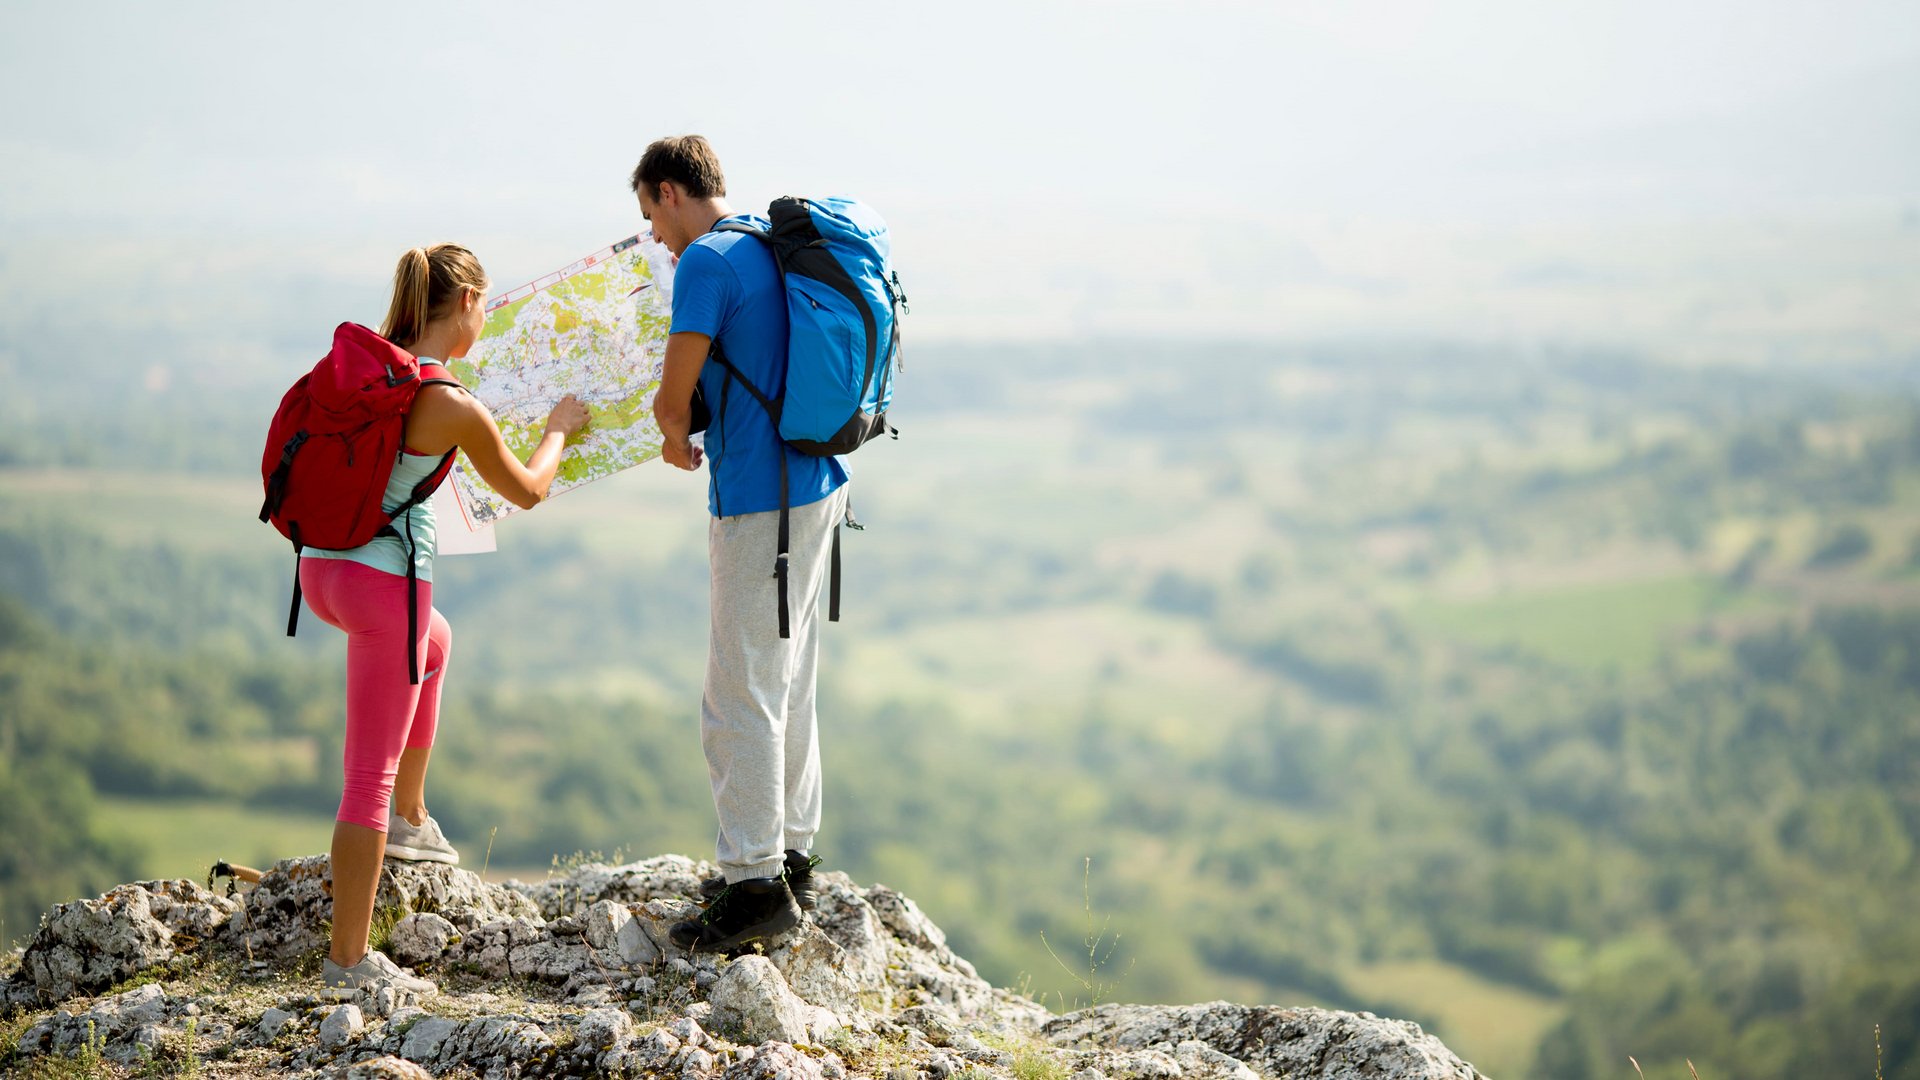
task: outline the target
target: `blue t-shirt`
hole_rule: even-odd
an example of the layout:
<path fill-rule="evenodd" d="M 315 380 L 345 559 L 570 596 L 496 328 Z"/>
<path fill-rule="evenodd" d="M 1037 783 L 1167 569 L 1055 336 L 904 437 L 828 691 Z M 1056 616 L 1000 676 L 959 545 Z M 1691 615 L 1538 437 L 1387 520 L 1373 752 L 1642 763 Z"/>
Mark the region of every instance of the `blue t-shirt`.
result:
<path fill-rule="evenodd" d="M 741 233 L 713 231 L 695 240 L 680 257 L 674 276 L 671 333 L 692 332 L 708 336 L 740 372 L 771 399 L 784 391 L 788 326 L 785 291 L 773 254 L 763 241 Z M 780 456 L 786 457 L 791 506 L 807 505 L 830 495 L 849 479 L 838 458 L 804 455 L 786 446 L 763 407 L 716 362 L 708 360 L 699 382 L 713 416 L 704 444 L 710 475 L 710 512 L 717 517 L 776 510 L 780 507 Z M 721 219 L 769 228 L 769 221 L 749 214 Z"/>

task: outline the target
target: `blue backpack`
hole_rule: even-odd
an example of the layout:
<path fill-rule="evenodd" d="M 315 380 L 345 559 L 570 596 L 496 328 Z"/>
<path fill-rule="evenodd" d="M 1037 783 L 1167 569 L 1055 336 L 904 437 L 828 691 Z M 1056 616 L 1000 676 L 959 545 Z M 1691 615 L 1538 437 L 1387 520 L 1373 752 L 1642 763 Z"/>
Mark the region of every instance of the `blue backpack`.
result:
<path fill-rule="evenodd" d="M 720 224 L 719 230 L 746 233 L 767 242 L 781 271 L 790 321 L 784 392 L 772 399 L 728 361 L 715 340 L 711 355 L 767 412 L 787 446 L 814 457 L 850 453 L 882 433 L 899 437 L 887 420 L 900 348 L 897 314 L 909 311 L 897 274 L 890 268 L 890 242 L 886 223 L 870 207 L 849 198 L 808 199 L 788 196 L 775 200 L 769 209 L 770 231 L 739 223 Z M 789 557 L 789 516 L 786 459 L 781 455 L 781 512 L 776 566 L 780 637 L 790 637 L 786 582 Z M 838 622 L 840 602 L 839 525 L 832 538 L 829 619 Z M 862 528 L 848 513 L 847 526 Z"/>

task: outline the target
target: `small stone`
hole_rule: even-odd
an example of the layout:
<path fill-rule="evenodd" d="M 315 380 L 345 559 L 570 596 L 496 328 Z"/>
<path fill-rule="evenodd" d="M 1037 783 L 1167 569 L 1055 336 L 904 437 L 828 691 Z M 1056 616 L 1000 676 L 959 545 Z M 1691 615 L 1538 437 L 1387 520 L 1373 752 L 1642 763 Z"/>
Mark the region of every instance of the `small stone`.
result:
<path fill-rule="evenodd" d="M 665 1029 L 679 1040 L 681 1044 L 691 1047 L 698 1047 L 705 1042 L 706 1036 L 700 1025 L 692 1017 L 680 1017 L 668 1024 Z"/>
<path fill-rule="evenodd" d="M 631 918 L 619 928 L 613 947 L 623 962 L 631 966 L 651 965 L 659 960 L 662 954 L 655 934 L 649 931 L 658 924 L 641 918 Z"/>
<path fill-rule="evenodd" d="M 268 1008 L 263 1014 L 258 1025 L 260 1036 L 265 1042 L 270 1042 L 277 1038 L 290 1022 L 295 1021 L 295 1014 L 278 1008 Z"/>
<path fill-rule="evenodd" d="M 782 1042 L 767 1042 L 750 1054 L 743 1053 L 742 1057 L 725 1070 L 726 1080 L 824 1080 L 824 1074 L 819 1062 L 790 1045 Z"/>
<path fill-rule="evenodd" d="M 715 1023 L 740 1032 L 749 1042 L 779 1041 L 791 1044 L 806 1041 L 808 1037 L 808 1017 L 805 1004 L 791 991 L 780 972 L 765 956 L 740 957 L 729 965 L 714 986 L 711 998 Z"/>
<path fill-rule="evenodd" d="M 569 998 L 570 1003 L 578 1005 L 597 1006 L 605 1005 L 613 999 L 613 987 L 599 985 L 597 986 L 584 986 L 574 991 Z"/>
<path fill-rule="evenodd" d="M 581 917 L 588 943 L 598 952 L 607 953 L 616 951 L 619 933 L 634 919 L 627 905 L 604 899 L 593 904 Z"/>
<path fill-rule="evenodd" d="M 359 1062 L 350 1067 L 346 1074 L 346 1080 L 432 1080 L 432 1075 L 419 1065 L 398 1057 L 386 1055 Z"/>
<path fill-rule="evenodd" d="M 364 1020 L 360 1009 L 355 1004 L 343 1004 L 330 1009 L 319 1027 L 318 1037 L 320 1045 L 324 1048 L 336 1050 L 344 1046 L 364 1029 Z"/>
<path fill-rule="evenodd" d="M 393 986 L 382 986 L 365 995 L 368 1005 L 368 1012 L 373 1016 L 382 1018 L 391 1016 L 403 1001 L 411 1000 L 411 995 Z"/>
<path fill-rule="evenodd" d="M 437 913 L 414 913 L 404 917 L 395 924 L 389 936 L 388 953 L 403 965 L 413 966 L 439 959 L 453 945 L 461 941 L 461 936 L 449 920 Z"/>
<path fill-rule="evenodd" d="M 585 1013 L 576 1028 L 576 1044 L 584 1046 L 596 1052 L 607 1050 L 631 1038 L 634 1024 L 628 1014 L 621 1010 L 609 1008 L 597 1008 Z"/>
<path fill-rule="evenodd" d="M 699 1080 L 712 1074 L 714 1067 L 714 1057 L 705 1050 L 694 1048 L 686 1051 L 682 1059 L 681 1076 L 687 1080 Z"/>
<path fill-rule="evenodd" d="M 896 1019 L 924 1035 L 928 1042 L 934 1045 L 951 1045 L 960 1035 L 960 1018 L 944 1005 L 915 1005 L 910 1009 L 901 1009 Z"/>

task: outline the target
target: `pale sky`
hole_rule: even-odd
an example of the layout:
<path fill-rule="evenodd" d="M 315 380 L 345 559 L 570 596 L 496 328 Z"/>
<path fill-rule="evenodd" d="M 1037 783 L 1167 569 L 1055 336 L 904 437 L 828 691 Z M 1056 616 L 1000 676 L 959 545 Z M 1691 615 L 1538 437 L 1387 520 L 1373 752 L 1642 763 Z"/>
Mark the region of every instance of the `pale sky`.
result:
<path fill-rule="evenodd" d="M 649 138 L 697 130 L 715 141 L 739 207 L 787 193 L 852 193 L 892 221 L 905 278 L 924 283 L 934 333 L 1131 332 L 1138 302 L 1101 306 L 1113 282 L 1151 278 L 1193 298 L 1207 324 L 1258 335 L 1273 296 L 1220 307 L 1216 278 L 1281 286 L 1291 272 L 1346 265 L 1342 234 L 1374 246 L 1430 244 L 1435 230 L 1493 230 L 1489 243 L 1525 246 L 1542 230 L 1595 230 L 1746 217 L 1894 221 L 1920 199 L 1920 5 L 1908 0 L 1578 0 L 1428 0 L 1264 3 L 1031 0 L 953 5 L 736 3 L 718 20 L 707 5 L 622 3 L 490 4 L 40 4 L 11 11 L 0 47 L 0 253 L 0 284 L 20 288 L 23 258 L 51 268 L 60 248 L 112 235 L 134 260 L 192 257 L 221 265 L 303 258 L 315 274 L 383 277 L 399 249 L 445 237 L 473 245 L 502 286 L 543 272 L 640 226 L 624 178 Z M 1175 295 L 1146 329 L 1180 333 L 1182 306 Z M 1354 274 L 1400 281 L 1390 259 Z"/>

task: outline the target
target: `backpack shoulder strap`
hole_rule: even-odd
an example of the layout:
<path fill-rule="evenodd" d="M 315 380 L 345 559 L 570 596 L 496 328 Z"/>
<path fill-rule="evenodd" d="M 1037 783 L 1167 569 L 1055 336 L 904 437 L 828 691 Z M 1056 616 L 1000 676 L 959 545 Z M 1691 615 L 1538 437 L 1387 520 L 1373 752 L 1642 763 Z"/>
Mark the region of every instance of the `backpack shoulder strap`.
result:
<path fill-rule="evenodd" d="M 464 384 L 454 377 L 449 369 L 439 364 L 423 362 L 420 365 L 420 373 L 421 385 L 447 385 L 462 389 L 467 389 Z"/>
<path fill-rule="evenodd" d="M 737 222 L 721 223 L 714 227 L 713 231 L 722 232 L 735 232 L 754 236 L 764 241 L 771 243 L 771 235 L 769 231 L 755 226 Z"/>

